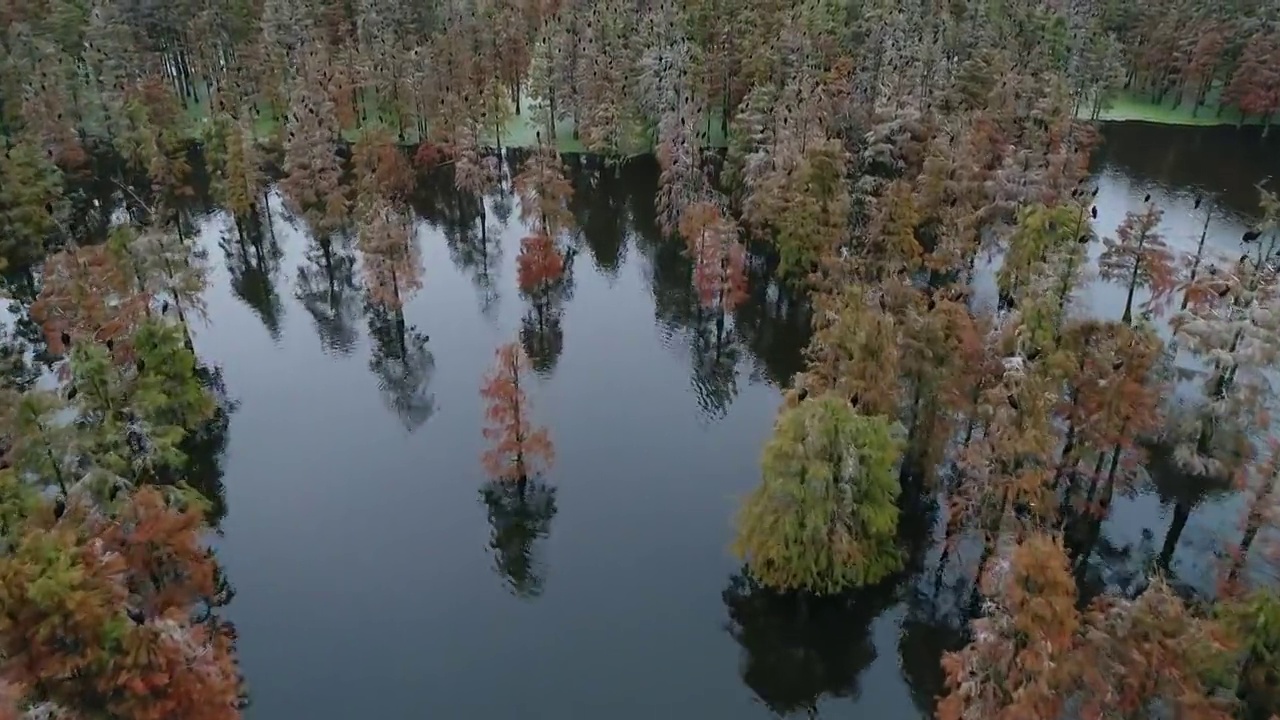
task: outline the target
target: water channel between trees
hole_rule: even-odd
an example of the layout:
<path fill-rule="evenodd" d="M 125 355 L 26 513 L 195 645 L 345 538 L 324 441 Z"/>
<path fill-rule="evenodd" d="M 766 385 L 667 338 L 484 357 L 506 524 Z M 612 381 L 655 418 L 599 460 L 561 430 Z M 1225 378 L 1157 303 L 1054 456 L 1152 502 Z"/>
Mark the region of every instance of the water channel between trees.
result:
<path fill-rule="evenodd" d="M 618 175 L 571 158 L 578 226 L 569 293 L 537 309 L 518 293 L 515 264 L 522 229 L 510 195 L 485 201 L 490 228 L 483 242 L 474 217 L 443 191 L 420 193 L 416 231 L 424 268 L 423 289 L 404 307 L 408 353 L 388 352 L 389 318 L 366 307 L 351 250 L 336 242 L 327 255 L 272 197 L 272 225 L 260 244 L 239 245 L 227 216 L 215 210 L 199 223 L 214 266 L 207 325 L 197 327 L 196 351 L 220 370 L 234 405 L 221 467 L 225 508 L 216 545 L 238 594 L 230 606 L 255 720 L 382 718 L 552 719 L 761 718 L 815 709 L 820 718 L 927 718 L 941 686 L 940 652 L 957 644 L 972 571 L 935 573 L 939 552 L 929 544 L 932 516 L 904 517 L 919 548 L 901 580 L 842 599 L 803 603 L 772 595 L 745 580 L 728 550 L 737 501 L 759 481 L 759 454 L 809 332 L 802 306 L 776 292 L 764 267 L 752 272 L 750 300 L 722 327 L 700 312 L 680 243 L 660 239 L 654 217 L 655 164 L 633 160 Z M 1193 250 L 1209 209 L 1209 245 L 1234 253 L 1257 203 L 1255 184 L 1280 165 L 1280 151 L 1248 130 L 1118 124 L 1105 128 L 1106 144 L 1096 155 L 1100 231 L 1108 234 L 1148 193 L 1165 212 L 1161 230 L 1176 249 Z M 1173 550 L 1172 575 L 1191 586 L 1237 527 L 1229 494 L 1197 491 L 1173 475 L 1155 478 L 1139 496 L 1121 499 L 1093 555 L 1089 582 L 1127 587 L 1160 552 L 1178 504 L 1186 523 Z M 496 346 L 519 336 L 539 372 L 530 393 L 535 420 L 549 428 L 557 455 L 552 470 L 521 499 L 484 476 L 480 384 Z M 1095 283 L 1077 293 L 1077 307 L 1118 318 L 1124 291 Z"/>

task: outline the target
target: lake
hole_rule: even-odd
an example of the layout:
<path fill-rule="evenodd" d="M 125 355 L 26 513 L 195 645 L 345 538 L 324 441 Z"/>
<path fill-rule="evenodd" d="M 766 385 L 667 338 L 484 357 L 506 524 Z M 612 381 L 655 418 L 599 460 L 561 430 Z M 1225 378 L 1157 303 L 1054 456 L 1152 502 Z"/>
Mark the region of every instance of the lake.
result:
<path fill-rule="evenodd" d="M 197 327 L 196 350 L 221 371 L 234 408 L 221 464 L 226 513 L 216 543 L 237 594 L 230 606 L 255 720 L 383 718 L 564 719 L 568 718 L 741 720 L 793 713 L 830 718 L 927 718 L 941 682 L 939 655 L 961 637 L 950 597 L 965 597 L 961 575 L 933 579 L 938 551 L 929 548 L 931 514 L 908 518 L 919 546 L 906 579 L 844 599 L 800 604 L 751 587 L 728 551 L 737 502 L 759 481 L 758 458 L 789 376 L 799 369 L 809 321 L 802 309 L 769 286 L 767 269 L 752 274 L 752 297 L 717 338 L 715 321 L 699 313 L 680 244 L 659 239 L 652 214 L 657 168 L 637 160 L 620 172 L 575 170 L 580 232 L 572 262 L 572 294 L 540 323 L 523 321 L 532 306 L 517 291 L 515 261 L 523 231 L 508 198 L 489 198 L 490 253 L 438 218 L 450 199 L 426 195 L 416 230 L 424 265 L 423 288 L 404 308 L 405 320 L 421 343 L 405 365 L 378 348 L 388 321 L 366 309 L 349 253 L 336 244 L 326 273 L 323 252 L 272 196 L 272 225 L 261 247 L 238 250 L 229 218 L 216 212 L 199 221 L 215 270 L 207 297 L 211 321 Z M 1213 212 L 1209 243 L 1230 253 L 1256 205 L 1255 184 L 1280 161 L 1277 145 L 1233 128 L 1183 128 L 1123 124 L 1109 126 L 1097 157 L 1099 229 L 1108 234 L 1149 192 L 1165 211 L 1164 230 L 1173 246 L 1193 250 L 1204 218 L 1191 205 L 1201 190 Z M 534 419 L 550 429 L 556 463 L 523 504 L 485 483 L 480 385 L 497 345 L 519 339 L 525 324 L 539 371 L 530 393 Z M 1104 531 L 1092 572 L 1105 584 L 1124 586 L 1162 544 L 1176 490 L 1161 490 L 1122 500 Z M 1228 497 L 1197 498 L 1174 559 L 1173 571 L 1190 576 L 1236 531 Z M 1096 312 L 1118 317 L 1124 294 L 1116 288 L 1077 293 Z"/>

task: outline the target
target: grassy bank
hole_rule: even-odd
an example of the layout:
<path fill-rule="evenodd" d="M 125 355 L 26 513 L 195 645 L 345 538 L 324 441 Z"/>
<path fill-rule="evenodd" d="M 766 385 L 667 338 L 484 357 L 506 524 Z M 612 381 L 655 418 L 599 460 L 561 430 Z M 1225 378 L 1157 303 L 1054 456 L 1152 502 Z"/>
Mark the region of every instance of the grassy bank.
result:
<path fill-rule="evenodd" d="M 1124 122 L 1128 121 L 1200 127 L 1239 125 L 1261 125 L 1261 118 L 1255 116 L 1242 119 L 1240 111 L 1234 108 L 1223 108 L 1220 113 L 1216 92 L 1210 94 L 1209 101 L 1196 110 L 1186 100 L 1176 106 L 1173 99 L 1160 103 L 1152 102 L 1148 96 L 1125 92 L 1111 99 L 1095 118 L 1102 122 Z M 527 102 L 521 115 L 512 115 L 504 125 L 500 135 L 491 130 L 482 136 L 481 143 L 487 147 L 533 148 L 537 146 L 538 125 Z M 652 133 L 638 117 L 627 120 L 623 139 L 617 150 L 619 155 L 626 157 L 652 152 L 654 148 Z M 395 113 L 374 109 L 367 112 L 371 119 L 363 126 L 343 128 L 342 135 L 347 141 L 354 142 L 365 128 L 373 126 L 397 130 Z M 562 153 L 590 152 L 581 138 L 573 138 L 573 121 L 564 118 L 556 126 L 556 147 Z M 191 137 L 198 138 L 202 136 L 210 118 L 207 103 L 200 101 L 189 101 L 186 107 Z M 264 113 L 253 123 L 260 140 L 275 138 L 279 133 L 279 120 Z M 709 127 L 701 129 L 709 139 L 704 145 L 717 148 L 727 146 L 727 136 L 722 132 L 718 114 L 714 114 Z M 405 120 L 405 143 L 416 144 L 421 141 L 414 120 Z M 1091 115 L 1087 102 L 1078 115 L 1084 119 Z"/>
<path fill-rule="evenodd" d="M 1241 125 L 1241 112 L 1234 108 L 1224 108 L 1219 112 L 1220 107 L 1215 93 L 1211 93 L 1207 103 L 1194 110 L 1191 102 L 1185 101 L 1175 106 L 1176 99 L 1169 99 L 1162 103 L 1152 102 L 1147 94 L 1124 93 L 1108 101 L 1108 106 L 1099 113 L 1097 120 L 1108 122 L 1137 121 L 1173 125 L 1198 126 Z M 1243 125 L 1261 125 L 1261 117 L 1243 118 Z M 1081 110 L 1081 117 L 1088 117 L 1089 111 L 1087 107 Z"/>
<path fill-rule="evenodd" d="M 540 125 L 534 117 L 530 103 L 525 103 L 522 114 L 510 116 L 499 134 L 490 129 L 481 136 L 481 143 L 487 147 L 533 148 L 538 145 L 537 135 Z M 653 152 L 655 140 L 641 118 L 624 119 L 624 130 L 616 153 L 625 157 Z M 396 132 L 398 127 L 396 115 L 379 107 L 375 100 L 365 104 L 370 121 L 360 126 L 344 128 L 341 134 L 346 141 L 354 142 L 365 128 L 380 127 Z M 187 102 L 186 111 L 189 124 L 188 134 L 194 139 L 202 138 L 208 125 L 210 115 L 207 102 L 202 99 Z M 581 153 L 589 151 L 582 139 L 573 137 L 573 123 L 571 119 L 564 119 L 557 123 L 555 140 L 558 150 L 563 153 Z M 279 119 L 264 111 L 254 122 L 254 130 L 261 141 L 279 136 Z M 721 130 L 719 114 L 715 112 L 708 126 L 700 129 L 708 134 L 710 147 L 727 147 L 727 137 Z M 404 142 L 415 145 L 421 141 L 414 119 L 406 119 Z"/>

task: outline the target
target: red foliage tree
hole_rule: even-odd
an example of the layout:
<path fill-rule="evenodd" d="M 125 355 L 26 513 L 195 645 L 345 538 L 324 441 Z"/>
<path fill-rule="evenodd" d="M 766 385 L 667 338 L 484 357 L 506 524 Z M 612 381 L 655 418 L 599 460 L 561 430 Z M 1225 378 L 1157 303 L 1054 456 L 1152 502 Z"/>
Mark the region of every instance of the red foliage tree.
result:
<path fill-rule="evenodd" d="M 1107 506 L 1118 484 L 1125 490 L 1125 481 L 1136 478 L 1136 468 L 1144 458 L 1142 440 L 1154 437 L 1164 420 L 1161 410 L 1165 387 L 1152 372 L 1164 349 L 1160 339 L 1150 328 L 1132 328 L 1120 322 L 1083 321 L 1069 324 L 1063 331 L 1063 346 L 1069 357 L 1069 396 L 1061 408 L 1070 422 L 1063 463 L 1079 461 L 1079 448 L 1092 448 L 1096 456 L 1087 501 L 1092 501 L 1099 487 L 1104 489 L 1100 504 Z M 1103 484 L 1103 467 L 1109 463 Z"/>
<path fill-rule="evenodd" d="M 481 457 L 487 472 L 495 478 L 523 483 L 549 468 L 554 460 L 554 451 L 547 429 L 533 425 L 529 417 L 529 404 L 523 384 L 531 372 L 529 362 L 518 343 L 510 343 L 497 348 L 495 364 L 483 380 L 481 395 L 487 405 L 485 414 L 486 424 L 482 434 L 493 444 Z"/>
<path fill-rule="evenodd" d="M 1155 310 L 1168 301 L 1177 284 L 1177 271 L 1173 254 L 1157 230 L 1163 213 L 1150 203 L 1142 214 L 1128 213 L 1116 232 L 1117 238 L 1104 238 L 1105 249 L 1099 259 L 1100 276 L 1104 279 L 1124 283 L 1127 287 L 1127 296 L 1121 320 L 1128 324 L 1132 319 L 1132 306 L 1136 288 L 1143 287 L 1150 291 L 1152 297 L 1143 305 L 1144 309 Z"/>
<path fill-rule="evenodd" d="M 357 183 L 357 198 L 366 202 L 373 197 L 381 197 L 394 201 L 404 200 L 412 188 L 413 176 L 410 164 L 388 130 L 375 128 L 364 132 L 354 145 L 353 152 L 354 175 Z"/>

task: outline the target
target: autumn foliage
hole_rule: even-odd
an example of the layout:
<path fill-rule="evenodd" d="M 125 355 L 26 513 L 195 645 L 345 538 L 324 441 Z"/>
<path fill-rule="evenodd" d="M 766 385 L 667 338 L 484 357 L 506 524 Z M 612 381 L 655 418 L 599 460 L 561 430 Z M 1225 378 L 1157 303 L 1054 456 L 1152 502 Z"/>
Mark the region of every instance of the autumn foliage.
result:
<path fill-rule="evenodd" d="M 543 295 L 557 282 L 563 277 L 565 269 L 564 257 L 550 237 L 544 234 L 535 234 L 522 239 L 520 253 L 517 259 L 517 269 L 518 285 L 522 291 L 533 296 Z"/>
<path fill-rule="evenodd" d="M 694 283 L 699 301 L 705 308 L 731 312 L 746 300 L 746 251 L 740 240 L 736 224 L 726 218 L 719 208 L 707 201 L 685 207 L 681 215 L 679 230 L 685 242 L 688 255 L 694 260 Z"/>
<path fill-rule="evenodd" d="M 1274 431 L 1274 374 L 1280 358 L 1280 202 L 1268 191 L 1230 258 L 1215 258 L 1213 242 L 1182 259 L 1170 221 L 1150 195 L 1104 238 L 1091 162 L 1101 136 L 1094 120 L 1117 102 L 1272 124 L 1280 109 L 1280 47 L 1275 2 L 1098 1 L 792 3 L 721 0 L 455 2 L 271 0 L 217 4 L 49 0 L 0 3 L 5 52 L 0 54 L 0 256 L 9 308 L 28 311 L 0 351 L 0 718 L 233 719 L 240 696 L 229 628 L 216 617 L 227 592 L 203 539 L 206 520 L 180 489 L 148 487 L 185 476 L 189 443 L 219 412 L 198 371 L 189 322 L 204 309 L 206 210 L 194 182 L 208 170 L 213 198 L 236 222 L 225 249 L 232 289 L 279 331 L 277 198 L 313 232 L 295 291 L 324 334 L 352 352 L 357 296 L 368 318 L 372 369 L 387 405 L 413 428 L 434 412 L 428 337 L 405 317 L 423 280 L 424 239 L 442 228 L 454 260 L 478 267 L 486 302 L 496 301 L 502 238 L 489 230 L 518 216 L 519 342 L 501 346 L 483 383 L 486 490 L 496 568 L 521 597 L 535 597 L 543 583 L 535 548 L 556 512 L 554 493 L 539 481 L 555 457 L 548 431 L 532 422 L 529 378 L 549 375 L 565 346 L 564 319 L 577 251 L 622 258 L 628 223 L 651 234 L 635 247 L 647 265 L 665 338 L 688 339 L 698 404 L 723 416 L 751 355 L 786 397 L 734 531 L 747 585 L 794 599 L 823 594 L 843 599 L 927 562 L 970 597 L 954 604 L 964 646 L 946 656 L 941 720 L 1225 720 L 1280 711 L 1280 605 L 1270 576 L 1280 509 Z M 1165 450 L 1193 489 L 1177 500 L 1161 558 L 1124 592 L 1092 586 L 1115 500 L 1165 480 L 1150 459 Z M 1211 480 L 1233 480 L 1245 515 L 1212 569 L 1222 583 L 1190 602 L 1192 579 L 1173 560 L 1180 531 Z M 617 192 L 636 152 L 653 151 L 657 190 Z M 910 542 L 925 526 L 946 536 L 936 559 Z M 1119 288 L 1124 305 L 1081 302 L 1099 282 Z M 510 145 L 529 148 L 508 174 Z M 793 330 L 808 339 L 802 357 L 794 356 Z"/>
<path fill-rule="evenodd" d="M 530 363 L 517 342 L 500 346 L 495 353 L 495 363 L 485 377 L 481 387 L 481 396 L 486 403 L 484 436 L 491 444 L 482 459 L 487 472 L 496 479 L 515 481 L 525 481 L 549 469 L 554 460 L 554 449 L 547 430 L 532 423 L 526 388 L 531 375 Z"/>
<path fill-rule="evenodd" d="M 108 513 L 78 499 L 52 523 L 48 504 L 36 504 L 20 533 L 5 535 L 9 551 L 0 556 L 0 605 L 7 610 L 0 618 L 0 683 L 25 690 L 31 703 L 61 712 L 98 708 L 122 719 L 163 720 L 179 717 L 200 720 L 232 720 L 240 716 L 242 688 L 233 653 L 234 630 L 213 613 L 228 594 L 211 553 L 201 538 L 205 526 L 199 509 L 174 507 L 157 489 L 142 488 L 128 498 L 117 512 Z"/>
<path fill-rule="evenodd" d="M 62 251 L 49 258 L 44 265 L 45 278 L 41 293 L 31 310 L 32 316 L 43 328 L 52 351 L 62 353 L 67 352 L 66 341 L 88 340 L 101 343 L 131 336 L 133 330 L 144 316 L 150 302 L 150 295 L 137 287 L 136 278 L 129 275 L 106 244 Z"/>

